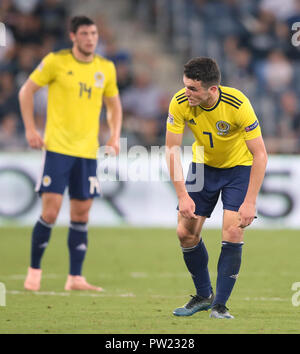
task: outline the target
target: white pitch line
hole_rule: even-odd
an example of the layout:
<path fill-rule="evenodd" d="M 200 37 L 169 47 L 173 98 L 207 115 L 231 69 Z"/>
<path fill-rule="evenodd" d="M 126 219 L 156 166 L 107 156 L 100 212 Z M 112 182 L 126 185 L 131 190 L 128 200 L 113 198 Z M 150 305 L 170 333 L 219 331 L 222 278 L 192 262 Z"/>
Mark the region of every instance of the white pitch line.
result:
<path fill-rule="evenodd" d="M 142 279 L 149 278 L 164 278 L 168 279 L 177 278 L 190 278 L 190 274 L 187 272 L 175 272 L 153 273 L 143 272 L 135 271 L 124 275 L 134 278 L 138 278 Z M 11 275 L 0 275 L 0 282 L 4 280 L 24 280 L 27 274 L 13 274 Z M 66 275 L 50 273 L 51 274 L 47 274 L 43 273 L 43 279 L 62 279 L 66 278 Z M 99 279 L 113 279 L 115 275 L 114 273 L 100 273 L 98 276 Z M 242 276 L 245 278 L 255 276 L 255 277 L 260 276 L 264 277 L 268 274 L 264 273 L 256 274 L 258 273 L 249 274 L 249 273 Z M 217 273 L 210 271 L 210 275 L 213 277 L 217 277 Z M 285 273 L 281 273 L 281 275 L 285 275 Z"/>
<path fill-rule="evenodd" d="M 167 272 L 169 273 L 155 273 L 137 272 L 131 272 L 130 275 L 130 277 L 135 278 L 174 278 L 187 278 L 190 276 L 188 272 L 183 272 L 173 273 Z"/>
<path fill-rule="evenodd" d="M 130 277 L 135 278 L 176 278 L 189 277 L 189 273 L 187 272 L 178 272 L 174 273 L 170 272 L 164 273 L 151 273 L 143 272 L 135 271 L 137 272 L 132 272 L 128 274 Z M 11 280 L 24 280 L 26 276 L 26 274 L 14 274 L 12 275 L 0 275 L 0 279 Z M 64 275 L 56 274 L 43 274 L 43 279 L 57 279 L 66 277 Z M 113 278 L 115 274 L 111 273 L 101 273 L 103 274 L 99 274 L 99 278 Z"/>
<path fill-rule="evenodd" d="M 71 295 L 86 297 L 135 297 L 135 294 L 131 293 L 117 294 L 107 294 L 103 293 L 99 294 L 93 293 L 74 292 L 60 292 L 50 291 L 48 292 L 44 291 L 40 291 L 32 292 L 26 291 L 12 290 L 8 290 L 7 289 L 6 294 L 13 295 L 26 295 L 33 294 L 39 296 L 52 296 L 67 297 Z"/>
<path fill-rule="evenodd" d="M 269 297 L 271 298 L 265 297 L 256 297 L 250 298 L 252 297 L 247 297 L 245 298 L 244 299 L 244 300 L 249 301 L 271 301 L 273 302 L 280 301 L 278 302 L 283 301 L 288 301 L 288 299 L 285 299 L 277 297 Z"/>
<path fill-rule="evenodd" d="M 101 294 L 92 293 L 78 292 L 79 293 L 73 292 L 65 292 L 45 291 L 31 292 L 15 290 L 8 290 L 5 294 L 12 295 L 26 295 L 33 294 L 39 296 L 50 296 L 67 297 L 73 295 L 83 297 L 91 297 L 95 298 L 100 297 L 124 297 L 122 298 L 131 297 L 136 297 L 136 295 L 132 293 L 116 294 L 101 293 Z M 290 300 L 286 299 L 277 297 L 246 297 L 242 299 L 245 301 L 272 302 L 287 302 Z M 148 295 L 152 298 L 170 299 L 175 298 L 183 298 L 187 295 L 168 296 L 170 295 L 157 295 Z M 144 296 L 147 297 L 147 295 Z"/>
<path fill-rule="evenodd" d="M 135 271 L 137 272 L 132 272 L 126 275 L 132 278 L 141 278 L 139 279 L 148 278 L 187 278 L 190 276 L 188 272 L 179 272 L 173 273 L 169 272 L 165 273 L 151 273 L 143 272 Z M 25 280 L 26 276 L 26 274 L 15 274 L 11 275 L 6 275 L 4 276 L 0 275 L 0 281 L 7 280 L 14 280 L 18 281 L 21 280 Z M 65 275 L 55 274 L 43 274 L 43 279 L 61 279 L 66 277 Z M 100 279 L 107 278 L 111 279 L 115 277 L 113 273 L 100 273 L 98 277 Z"/>
<path fill-rule="evenodd" d="M 14 274 L 12 275 L 0 276 L 0 279 L 11 280 L 24 280 L 26 278 L 26 274 Z M 43 279 L 54 279 L 65 278 L 66 276 L 61 275 L 57 274 L 43 274 Z"/>

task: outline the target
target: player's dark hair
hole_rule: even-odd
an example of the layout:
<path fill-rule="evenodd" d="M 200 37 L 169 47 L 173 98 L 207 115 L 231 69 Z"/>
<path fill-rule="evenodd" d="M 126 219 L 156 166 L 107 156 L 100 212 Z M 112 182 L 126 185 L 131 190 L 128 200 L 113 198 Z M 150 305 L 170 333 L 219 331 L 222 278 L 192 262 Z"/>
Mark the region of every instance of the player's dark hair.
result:
<path fill-rule="evenodd" d="M 203 57 L 197 57 L 188 61 L 184 66 L 184 75 L 188 78 L 194 80 L 201 81 L 203 87 L 207 89 L 214 85 L 219 85 L 221 81 L 221 73 L 219 67 L 216 62 L 216 61 L 211 58 Z"/>
<path fill-rule="evenodd" d="M 85 16 L 76 16 L 72 18 L 70 24 L 70 32 L 75 33 L 76 33 L 79 27 L 83 25 L 93 25 L 95 24 L 94 21 L 89 18 Z"/>

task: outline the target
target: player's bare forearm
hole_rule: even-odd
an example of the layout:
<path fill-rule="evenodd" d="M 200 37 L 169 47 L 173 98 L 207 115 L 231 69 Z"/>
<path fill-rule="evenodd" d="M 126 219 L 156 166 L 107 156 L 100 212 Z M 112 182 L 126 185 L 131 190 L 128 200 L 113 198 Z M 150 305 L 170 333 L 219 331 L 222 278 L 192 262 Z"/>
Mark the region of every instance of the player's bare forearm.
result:
<path fill-rule="evenodd" d="M 249 149 L 253 156 L 253 162 L 251 170 L 249 184 L 246 196 L 245 197 L 245 201 L 249 203 L 255 203 L 264 178 L 265 173 L 267 164 L 267 155 L 265 147 L 263 141 L 261 137 L 260 137 L 247 142 L 247 145 Z"/>
<path fill-rule="evenodd" d="M 180 154 L 180 148 L 182 141 L 182 134 L 175 134 L 167 131 L 166 136 L 166 159 L 169 172 L 171 180 L 175 188 L 176 193 L 178 198 L 187 194 L 185 186 Z"/>
<path fill-rule="evenodd" d="M 27 130 L 35 129 L 34 114 L 33 116 L 34 108 L 34 91 L 29 81 L 26 81 L 24 85 L 21 88 L 19 92 L 19 98 L 21 113 L 25 128 Z"/>
<path fill-rule="evenodd" d="M 173 184 L 177 195 L 179 212 L 183 217 L 191 219 L 197 219 L 197 216 L 193 213 L 195 213 L 195 203 L 190 197 L 186 189 L 184 179 L 180 157 L 180 153 L 175 152 L 171 150 L 167 149 L 166 156 L 171 180 Z"/>
<path fill-rule="evenodd" d="M 244 201 L 239 210 L 241 221 L 241 227 L 247 226 L 251 224 L 255 216 L 256 210 L 256 202 L 259 191 L 263 182 L 264 177 L 267 163 L 267 155 L 263 141 L 261 137 L 260 137 L 247 142 L 248 147 L 253 156 L 253 164 L 252 164 L 249 182 L 248 189 Z"/>
<path fill-rule="evenodd" d="M 106 115 L 107 121 L 110 131 L 110 137 L 106 144 L 107 147 L 113 149 L 113 154 L 118 154 L 120 147 L 120 137 L 122 125 L 122 108 L 120 99 L 118 94 L 117 96 L 108 98 L 103 98 L 105 103 L 107 112 Z"/>
<path fill-rule="evenodd" d="M 185 187 L 184 178 L 182 170 L 182 167 L 180 159 L 180 155 L 176 153 L 174 147 L 171 149 L 167 148 L 166 154 L 166 158 L 169 171 L 170 177 L 175 189 L 178 198 L 179 198 L 187 194 L 186 188 Z"/>
<path fill-rule="evenodd" d="M 254 157 L 252 166 L 250 176 L 249 184 L 246 196 L 245 197 L 245 202 L 251 203 L 255 204 L 260 189 L 263 182 L 264 177 L 265 173 L 267 160 L 265 155 L 262 154 L 262 155 Z"/>
<path fill-rule="evenodd" d="M 122 121 L 122 108 L 120 98 L 118 94 L 117 96 L 104 99 L 107 111 L 106 115 L 108 124 L 110 129 L 110 133 L 111 137 L 117 138 L 119 139 L 121 133 Z"/>
<path fill-rule="evenodd" d="M 194 214 L 195 210 L 195 204 L 189 195 L 186 189 L 185 184 L 182 166 L 180 154 L 180 147 L 182 140 L 182 134 L 174 134 L 170 132 L 167 132 L 166 139 L 166 158 L 167 164 L 169 171 L 170 177 L 175 189 L 177 195 L 179 207 L 179 211 L 181 215 L 187 218 L 196 218 L 198 217 Z"/>
<path fill-rule="evenodd" d="M 19 92 L 19 98 L 21 113 L 25 129 L 26 138 L 30 147 L 39 149 L 45 145 L 40 135 L 36 129 L 34 117 L 34 94 L 40 87 L 32 82 L 31 80 L 27 80 L 21 88 Z"/>

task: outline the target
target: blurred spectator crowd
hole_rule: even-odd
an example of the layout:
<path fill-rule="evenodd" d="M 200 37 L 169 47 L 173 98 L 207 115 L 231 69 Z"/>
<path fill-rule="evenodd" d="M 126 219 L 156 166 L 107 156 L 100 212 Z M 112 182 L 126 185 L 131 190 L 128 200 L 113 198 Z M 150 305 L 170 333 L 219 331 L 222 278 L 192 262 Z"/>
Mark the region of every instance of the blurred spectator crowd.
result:
<path fill-rule="evenodd" d="M 132 12 L 147 29 L 159 33 L 159 37 L 164 39 L 165 47 L 172 53 L 176 54 L 181 53 L 182 63 L 195 56 L 207 56 L 215 58 L 221 67 L 222 75 L 222 84 L 235 87 L 244 92 L 250 99 L 259 118 L 269 152 L 278 153 L 300 153 L 300 32 L 298 37 L 299 45 L 294 47 L 291 38 L 296 33 L 292 29 L 292 25 L 298 22 L 300 30 L 300 0 L 158 0 L 154 1 L 140 0 L 132 0 Z"/>
<path fill-rule="evenodd" d="M 1 0 L 0 9 L 0 21 L 6 25 L 6 47 L 0 47 L 0 150 L 18 150 L 28 148 L 25 137 L 18 101 L 18 91 L 27 78 L 42 59 L 49 52 L 71 47 L 68 32 L 70 13 L 74 10 L 70 1 L 62 0 Z M 161 98 L 162 91 L 157 85 L 153 83 L 150 74 L 144 71 L 134 70 L 131 55 L 128 51 L 120 48 L 111 27 L 107 25 L 105 17 L 100 15 L 92 16 L 101 34 L 96 52 L 114 62 L 117 70 L 118 84 L 124 109 L 124 126 L 122 135 L 128 137 L 128 146 L 140 144 L 148 147 L 154 144 L 162 143 L 165 130 L 165 119 L 169 101 Z M 47 87 L 38 91 L 35 96 L 35 118 L 38 129 L 43 132 L 45 126 L 47 107 Z M 104 143 L 108 138 L 109 130 L 105 118 L 105 110 L 101 116 L 100 142 Z"/>
<path fill-rule="evenodd" d="M 60 48 L 64 46 L 65 36 L 66 9 L 61 1 L 55 0 L 40 1 L 38 0 L 1 0 L 0 7 L 0 22 L 4 23 L 6 27 L 6 43 L 5 47 L 0 47 L 0 150 L 19 150 L 27 147 L 24 134 L 24 128 L 22 123 L 18 101 L 18 92 L 21 86 L 41 60 L 49 51 Z M 47 99 L 47 89 L 45 88 L 38 92 L 35 104 L 35 112 L 38 130 L 43 131 L 45 122 Z"/>
<path fill-rule="evenodd" d="M 260 120 L 269 153 L 300 153 L 300 103 L 298 99 L 300 92 L 300 48 L 291 44 L 292 24 L 300 21 L 300 0 L 128 0 L 131 7 L 128 17 L 137 21 L 144 30 L 157 33 L 164 42 L 165 52 L 181 57 L 182 63 L 195 56 L 210 56 L 216 59 L 222 70 L 222 84 L 240 88 L 250 99 Z M 47 53 L 72 46 L 68 37 L 68 26 L 71 2 L 63 0 L 0 0 L 0 21 L 6 24 L 6 47 L 0 47 L 0 150 L 15 150 L 27 148 L 17 97 L 19 89 L 32 71 Z M 116 66 L 118 81 L 124 112 L 124 125 L 122 135 L 128 137 L 129 145 L 159 145 L 164 144 L 165 124 L 170 96 L 152 80 L 151 72 L 134 69 L 132 53 L 119 46 L 114 30 L 100 14 L 93 17 L 98 26 L 100 37 L 97 53 L 113 60 Z M 45 125 L 47 100 L 47 87 L 37 92 L 35 103 L 35 114 L 38 128 L 43 131 Z M 101 117 L 101 143 L 106 142 L 109 131 L 103 115 Z"/>

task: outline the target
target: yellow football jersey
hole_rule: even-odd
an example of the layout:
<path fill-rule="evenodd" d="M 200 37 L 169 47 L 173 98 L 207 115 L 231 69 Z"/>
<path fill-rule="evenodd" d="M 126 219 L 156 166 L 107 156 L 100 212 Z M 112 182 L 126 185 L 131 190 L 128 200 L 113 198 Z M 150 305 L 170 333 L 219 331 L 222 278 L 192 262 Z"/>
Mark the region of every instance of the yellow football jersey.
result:
<path fill-rule="evenodd" d="M 71 49 L 48 54 L 30 76 L 31 80 L 40 86 L 48 85 L 48 96 L 47 119 L 45 131 L 45 142 L 47 150 L 68 155 L 86 158 L 96 158 L 99 145 L 98 141 L 99 125 L 103 96 L 112 97 L 117 95 L 118 91 L 115 66 L 112 62 L 95 54 L 94 60 L 88 63 L 78 61 L 73 55 Z"/>
<path fill-rule="evenodd" d="M 185 89 L 182 89 L 175 94 L 171 100 L 167 122 L 167 130 L 174 133 L 181 134 L 184 132 L 185 124 L 187 124 L 194 134 L 195 140 L 193 147 L 193 162 L 204 163 L 210 166 L 218 168 L 230 168 L 239 165 L 252 165 L 253 157 L 244 141 L 253 139 L 261 135 L 261 131 L 258 120 L 249 100 L 241 91 L 230 87 L 219 86 L 219 96 L 218 100 L 213 107 L 207 109 L 201 106 L 191 107 L 185 94 Z M 204 146 L 204 162 L 202 153 L 198 153 L 197 146 Z"/>

